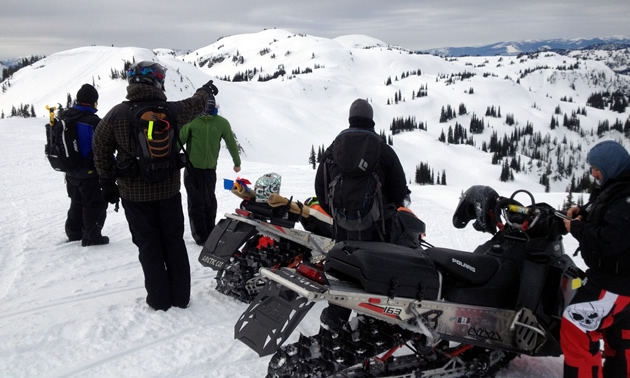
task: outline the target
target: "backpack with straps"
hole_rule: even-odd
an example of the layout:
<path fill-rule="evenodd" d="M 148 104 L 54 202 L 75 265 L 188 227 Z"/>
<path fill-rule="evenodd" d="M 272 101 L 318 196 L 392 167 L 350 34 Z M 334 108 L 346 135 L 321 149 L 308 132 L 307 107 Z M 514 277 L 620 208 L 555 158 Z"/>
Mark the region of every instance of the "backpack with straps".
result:
<path fill-rule="evenodd" d="M 139 173 L 146 183 L 154 183 L 163 181 L 172 176 L 173 172 L 180 169 L 184 166 L 182 156 L 179 151 L 178 140 L 179 133 L 176 120 L 165 102 L 149 103 L 140 103 L 130 103 L 131 139 Z"/>
<path fill-rule="evenodd" d="M 381 189 L 382 185 L 381 181 L 382 173 L 380 167 L 381 139 L 374 131 L 359 129 L 346 129 L 337 136 L 326 155 L 325 186 L 327 193 L 328 204 L 336 225 L 348 231 L 363 231 L 368 230 L 379 221 L 383 222 L 383 201 Z M 384 233 L 384 223 L 379 228 Z"/>
<path fill-rule="evenodd" d="M 69 172 L 81 168 L 83 161 L 79 150 L 78 127 L 76 119 L 55 116 L 54 112 L 56 108 L 51 108 L 47 107 L 50 113 L 50 121 L 45 124 L 46 134 L 45 154 L 53 169 L 62 172 Z"/>

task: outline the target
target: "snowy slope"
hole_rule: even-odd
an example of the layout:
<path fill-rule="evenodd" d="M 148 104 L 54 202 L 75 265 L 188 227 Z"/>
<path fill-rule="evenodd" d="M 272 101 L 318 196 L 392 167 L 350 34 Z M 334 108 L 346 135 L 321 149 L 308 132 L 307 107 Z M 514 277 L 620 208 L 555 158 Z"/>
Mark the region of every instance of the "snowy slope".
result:
<path fill-rule="evenodd" d="M 124 60 L 155 60 L 168 67 L 166 93 L 171 101 L 187 97 L 210 78 L 216 78 L 220 113 L 229 119 L 245 151 L 240 175 L 253 181 L 263 173 L 276 172 L 283 176 L 281 194 L 303 199 L 313 194 L 314 170 L 307 164 L 311 146 L 327 145 L 346 124 L 349 104 L 358 97 L 370 99 L 378 128 L 388 131 L 392 118 L 413 116 L 428 125 L 428 131 L 407 132 L 394 137 L 394 147 L 411 182 L 417 164 L 427 161 L 436 172 L 447 171 L 448 186 L 420 186 L 411 184 L 412 210 L 428 224 L 428 241 L 437 246 L 471 251 L 488 237 L 471 229 L 455 230 L 450 221 L 461 192 L 475 184 L 491 185 L 503 196 L 522 188 L 532 191 L 538 200 L 560 207 L 566 198 L 566 179 L 553 183 L 551 193 L 543 193 L 534 164 L 530 174 L 516 174 L 514 182 L 499 182 L 500 167 L 490 164 L 491 155 L 481 151 L 481 145 L 495 129 L 500 136 L 513 130 L 502 119 L 486 118 L 486 132 L 476 137 L 477 146 L 449 145 L 437 142 L 440 132 L 458 122 L 467 128 L 473 113 L 482 118 L 488 106 L 500 106 L 503 115 L 513 113 L 520 127 L 531 121 L 537 130 L 561 141 L 565 135 L 574 144 L 583 143 L 583 154 L 597 138 L 590 135 L 582 138 L 561 128 L 552 131 L 547 127 L 557 105 L 566 113 L 584 106 L 589 93 L 626 85 L 627 77 L 614 74 L 602 60 L 580 58 L 580 68 L 573 71 L 555 70 L 556 66 L 573 64 L 579 59 L 550 53 L 526 58 L 476 57 L 447 60 L 427 55 L 416 55 L 366 36 L 348 36 L 332 40 L 271 30 L 260 33 L 225 38 L 186 56 L 177 56 L 167 50 L 155 52 L 138 48 L 86 47 L 55 54 L 12 75 L 8 89 L 0 95 L 0 110 L 7 116 L 13 106 L 32 103 L 39 117 L 0 119 L 1 187 L 4 198 L 0 203 L 0 319 L 0 375 L 11 377 L 138 377 L 264 377 L 268 358 L 262 358 L 232 339 L 234 321 L 247 306 L 214 292 L 214 272 L 196 262 L 200 251 L 187 231 L 185 235 L 193 274 L 191 307 L 155 313 L 146 308 L 142 273 L 123 213 L 109 209 L 104 231 L 111 239 L 110 245 L 82 249 L 78 243 L 66 243 L 63 229 L 68 203 L 62 175 L 51 170 L 43 154 L 45 105 L 63 104 L 85 82 L 98 86 L 100 116 L 125 98 L 125 81 L 109 79 L 112 70 L 122 70 Z M 562 358 L 533 359 L 523 358 L 515 360 L 501 377 L 560 376 Z M 258 67 L 265 74 L 272 73 L 283 63 L 287 76 L 266 82 L 225 82 L 218 79 Z M 588 116 L 581 118 L 583 129 L 592 130 L 603 120 L 627 119 L 629 115 L 588 108 Z M 440 108 L 447 105 L 455 107 L 464 102 L 469 113 L 444 124 L 439 123 Z M 229 193 L 218 189 L 219 214 L 233 211 L 240 201 Z M 217 177 L 235 179 L 227 151 L 222 151 Z M 316 331 L 317 306 L 298 330 L 309 334 Z M 199 68 L 198 61 L 224 53 L 224 62 Z M 449 76 L 464 72 L 476 73 L 472 78 L 448 83 Z M 421 85 L 428 85 L 429 97 L 411 99 Z M 565 239 L 565 250 L 570 253 L 578 246 L 570 236 Z M 422 74 L 401 78 L 403 72 L 421 69 Z M 313 68 L 312 73 L 291 75 L 292 70 Z M 393 106 L 394 94 L 401 91 L 404 100 Z M 562 96 L 573 97 L 574 103 L 559 101 Z M 521 78 L 519 74 L 529 69 L 535 71 Z M 605 137 L 619 139 L 621 135 L 613 133 Z M 271 52 L 259 55 L 267 46 Z M 553 68 L 533 70 L 546 65 Z"/>
<path fill-rule="evenodd" d="M 0 372 L 7 377 L 264 377 L 269 357 L 260 358 L 244 345 L 232 339 L 234 322 L 246 306 L 214 291 L 214 272 L 196 262 L 201 248 L 193 242 L 187 223 L 185 236 L 192 272 L 192 297 L 190 308 L 155 312 L 146 307 L 142 272 L 122 209 L 116 214 L 110 206 L 104 232 L 112 240 L 109 245 L 84 248 L 77 242 L 66 243 L 63 228 L 69 201 L 65 194 L 63 175 L 52 170 L 42 152 L 44 141 L 42 122 L 36 119 L 0 119 L 0 129 L 7 138 L 0 139 L 0 150 L 3 154 L 0 169 L 4 174 L 0 186 L 4 199 L 0 203 L 0 295 L 3 305 L 0 311 Z M 458 186 L 412 186 L 412 209 L 428 224 L 428 241 L 435 245 L 469 251 L 488 238 L 469 227 L 461 231 L 452 227 L 451 218 L 461 191 L 467 188 Z M 281 194 L 303 199 L 312 194 L 313 170 L 306 164 L 266 164 L 245 158 L 240 176 L 253 179 L 273 170 L 283 175 Z M 524 357 L 514 361 L 500 377 L 559 376 L 562 358 L 533 359 Z M 240 201 L 226 191 L 218 190 L 219 214 L 233 211 Z M 298 330 L 307 334 L 316 333 L 318 314 L 322 307 L 318 304 Z M 224 152 L 220 160 L 217 174 L 219 178 L 234 178 L 228 155 Z M 469 184 L 488 184 L 504 195 L 510 194 L 517 186 L 484 179 Z M 534 193 L 537 200 L 560 205 L 565 198 L 565 193 Z M 576 242 L 569 236 L 564 245 L 568 252 L 575 250 Z M 475 159 L 472 151 L 463 151 L 461 160 Z"/>
<path fill-rule="evenodd" d="M 467 129 L 473 116 L 483 119 L 486 126 L 484 133 L 474 136 L 478 159 L 490 163 L 491 155 L 480 151 L 494 131 L 501 138 L 530 123 L 544 137 L 560 141 L 567 135 L 568 145 L 581 147 L 582 151 L 576 153 L 576 177 L 585 169 L 584 154 L 597 138 L 566 132 L 566 128 L 548 129 L 556 108 L 569 115 L 585 105 L 590 93 L 630 88 L 628 76 L 614 74 L 600 52 L 582 53 L 574 57 L 548 53 L 522 57 L 471 57 L 446 60 L 432 55 L 418 55 L 367 36 L 357 35 L 328 39 L 273 29 L 258 33 L 228 37 L 181 57 L 166 49 L 152 51 L 137 48 L 85 47 L 54 54 L 17 72 L 2 85 L 11 84 L 0 95 L 0 111 L 8 117 L 13 107 L 32 103 L 38 117 L 46 117 L 45 105 L 65 104 L 69 93 L 72 97 L 83 82 L 93 83 L 100 90 L 100 115 L 125 98 L 125 80 L 109 78 L 112 72 L 122 70 L 124 61 L 156 60 L 167 67 L 167 94 L 171 100 L 185 98 L 212 77 L 220 89 L 218 100 L 222 114 L 228 117 L 247 156 L 254 160 L 275 164 L 286 161 L 286 156 L 299 163 L 306 162 L 312 146 L 326 146 L 346 124 L 349 104 L 356 98 L 367 98 L 374 108 L 376 128 L 390 134 L 389 127 L 394 118 L 412 117 L 426 125 L 429 130 L 398 135 L 393 138 L 398 152 L 403 157 L 407 174 L 413 176 L 416 165 L 427 162 L 437 173 L 445 170 L 452 183 L 468 182 L 476 176 L 467 167 L 442 159 L 470 147 L 439 145 L 440 155 L 424 153 L 427 144 L 434 144 L 441 134 L 458 123 Z M 627 121 L 630 111 L 621 114 L 606 110 L 588 108 L 588 116 L 579 116 L 582 130 L 589 134 L 601 122 Z M 440 123 L 440 110 L 447 106 L 457 109 L 462 103 L 469 112 L 446 123 Z M 537 186 L 542 172 L 534 163 L 531 172 L 518 178 Z M 230 82 L 221 80 L 246 72 L 252 73 L 251 82 Z M 551 183 L 552 190 L 565 190 L 570 180 L 569 175 Z M 281 66 L 287 74 L 275 80 L 260 82 L 258 78 L 275 73 Z M 485 117 L 486 108 L 500 107 L 502 118 Z M 501 165 L 485 167 L 489 175 L 499 177 Z M 418 98 L 414 95 L 421 86 L 428 87 L 428 97 Z M 513 115 L 517 125 L 509 126 L 504 122 L 507 114 Z M 578 64 L 578 68 L 571 70 L 558 69 Z M 402 76 L 420 70 L 421 75 Z M 399 93 L 402 98 L 396 105 L 394 99 Z M 608 138 L 619 139 L 620 135 L 612 134 Z M 457 75 L 471 76 L 462 80 Z"/>

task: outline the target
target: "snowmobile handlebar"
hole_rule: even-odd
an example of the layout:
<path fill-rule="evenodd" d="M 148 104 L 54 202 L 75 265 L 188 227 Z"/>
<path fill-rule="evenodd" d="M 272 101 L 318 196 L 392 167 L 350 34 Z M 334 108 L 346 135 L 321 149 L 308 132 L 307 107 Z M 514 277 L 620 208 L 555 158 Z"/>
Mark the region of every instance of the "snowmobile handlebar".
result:
<path fill-rule="evenodd" d="M 516 191 L 508 198 L 500 197 L 497 202 L 494 211 L 494 213 L 497 218 L 497 222 L 500 222 L 499 214 L 502 215 L 505 220 L 505 224 L 522 232 L 527 236 L 527 230 L 535 226 L 540 218 L 541 214 L 540 210 L 537 208 L 534 197 L 529 191 L 521 189 Z M 528 195 L 531 201 L 531 205 L 528 206 L 524 206 L 519 202 L 515 200 L 515 196 L 520 193 L 524 193 Z M 513 214 L 517 214 L 526 217 L 524 221 L 519 222 L 514 219 Z"/>

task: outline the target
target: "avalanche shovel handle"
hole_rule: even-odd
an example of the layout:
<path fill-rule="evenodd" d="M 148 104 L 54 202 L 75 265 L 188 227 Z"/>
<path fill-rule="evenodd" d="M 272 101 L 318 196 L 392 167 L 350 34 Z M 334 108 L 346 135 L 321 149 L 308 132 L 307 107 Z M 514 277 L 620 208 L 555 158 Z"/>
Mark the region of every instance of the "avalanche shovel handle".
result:
<path fill-rule="evenodd" d="M 50 116 L 50 125 L 52 126 L 54 123 L 54 113 L 56 109 L 56 107 L 50 107 L 47 105 L 46 104 L 46 108 L 49 112 Z"/>
<path fill-rule="evenodd" d="M 329 224 L 333 224 L 332 218 L 316 210 L 311 211 L 310 207 L 304 206 L 300 207 L 297 203 L 292 201 L 290 207 L 289 211 L 296 214 L 300 214 L 304 217 L 308 217 L 311 216 L 317 219 Z M 286 206 L 289 202 L 289 200 L 282 196 L 272 192 L 268 199 L 268 204 L 272 207 Z"/>

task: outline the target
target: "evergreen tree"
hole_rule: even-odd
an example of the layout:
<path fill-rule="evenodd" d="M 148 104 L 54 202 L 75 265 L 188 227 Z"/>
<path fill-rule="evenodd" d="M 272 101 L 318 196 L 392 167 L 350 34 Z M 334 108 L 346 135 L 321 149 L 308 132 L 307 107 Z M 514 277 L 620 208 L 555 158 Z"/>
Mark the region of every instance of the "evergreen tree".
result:
<path fill-rule="evenodd" d="M 576 204 L 574 200 L 573 199 L 573 193 L 570 191 L 569 190 L 567 197 L 567 198 L 563 205 L 563 211 L 565 212 L 572 207 L 574 207 Z"/>
<path fill-rule="evenodd" d="M 470 125 L 469 129 L 472 134 L 481 134 L 485 128 L 484 124 L 484 120 L 482 118 L 481 120 L 477 118 L 476 114 L 473 113 L 470 123 Z"/>
<path fill-rule="evenodd" d="M 500 180 L 503 182 L 507 182 L 512 177 L 509 166 L 507 162 L 507 160 L 506 159 L 503 163 L 501 172 L 500 176 Z"/>
<path fill-rule="evenodd" d="M 416 167 L 415 178 L 415 182 L 421 185 L 429 184 L 432 185 L 435 183 L 432 171 L 427 163 L 421 163 Z"/>
<path fill-rule="evenodd" d="M 317 159 L 315 153 L 314 146 L 312 145 L 311 153 L 310 154 L 309 158 L 309 162 L 312 166 L 313 169 L 316 169 Z"/>

